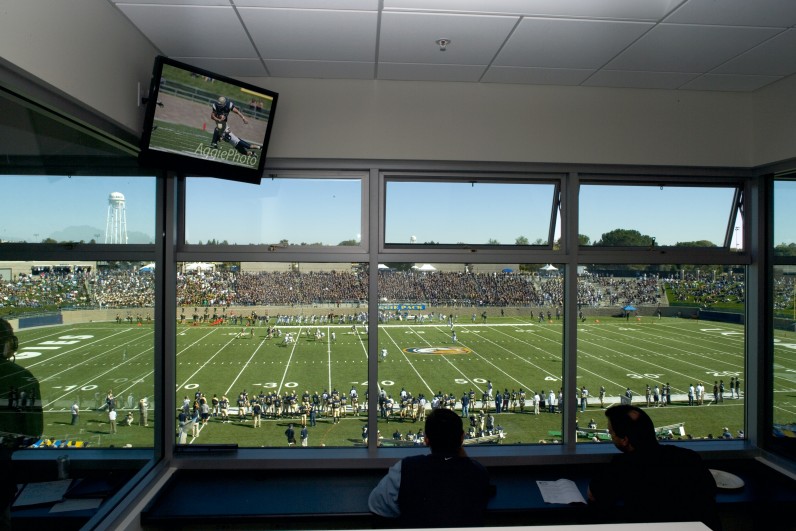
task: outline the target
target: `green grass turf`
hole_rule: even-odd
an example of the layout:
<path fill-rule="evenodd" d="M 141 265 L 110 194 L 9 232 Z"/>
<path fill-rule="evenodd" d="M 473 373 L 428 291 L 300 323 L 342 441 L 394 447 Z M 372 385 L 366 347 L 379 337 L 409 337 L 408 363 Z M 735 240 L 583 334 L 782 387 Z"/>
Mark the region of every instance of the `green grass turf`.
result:
<path fill-rule="evenodd" d="M 227 394 L 234 408 L 238 393 L 245 389 L 252 396 L 262 391 L 309 393 L 335 388 L 346 393 L 354 384 L 363 398 L 366 390 L 382 389 L 396 397 L 402 387 L 414 394 L 452 393 L 458 398 L 472 387 L 479 393 L 490 379 L 495 389 L 558 390 L 561 385 L 562 322 L 542 323 L 492 317 L 486 325 L 463 316 L 455 326 L 458 342 L 454 345 L 447 323 L 408 324 L 395 322 L 379 327 L 379 347 L 388 349 L 386 360 L 378 363 L 379 380 L 374 387 L 367 383 L 367 337 L 362 326 L 355 335 L 349 325 L 320 327 L 327 335 L 320 341 L 302 335 L 308 327 L 281 327 L 284 331 L 303 332 L 294 345 L 282 346 L 279 340 L 264 340 L 265 328 L 255 328 L 255 338 L 237 337 L 240 326 L 179 325 L 177 341 L 177 404 L 200 389 L 207 396 Z M 578 386 L 586 386 L 592 395 L 586 412 L 577 414 L 582 427 L 593 417 L 601 429 L 606 421 L 596 395 L 601 384 L 607 388 L 607 403 L 616 402 L 628 386 L 635 393 L 634 404 L 642 404 L 645 385 L 670 382 L 676 404 L 648 410 L 657 426 L 684 423 L 686 432 L 694 437 L 717 436 L 725 425 L 735 432 L 743 427 L 744 399 L 712 403 L 712 381 L 740 375 L 745 392 L 742 326 L 671 318 L 643 318 L 637 321 L 606 318 L 578 324 Z M 118 397 L 122 418 L 131 399 L 134 409 L 140 396 L 147 396 L 154 411 L 152 325 L 88 323 L 19 331 L 21 349 L 17 363 L 29 368 L 40 382 L 45 414 L 45 434 L 48 438 L 82 440 L 96 446 L 152 446 L 156 420 L 150 412 L 149 427 L 119 427 L 117 435 L 109 434 L 106 411 L 98 411 L 109 388 Z M 265 419 L 258 430 L 236 418 L 233 411 L 229 424 L 212 419 L 189 444 L 236 443 L 241 447 L 286 446 L 284 432 L 288 423 L 299 419 Z M 501 413 L 496 420 L 508 434 L 503 444 L 532 443 L 556 438 L 548 433 L 561 431 L 562 415 L 545 413 L 537 416 L 527 413 Z M 796 373 L 788 342 L 796 342 L 792 333 L 779 334 L 775 395 L 780 402 L 777 412 L 782 421 L 792 421 L 796 407 L 787 400 L 796 392 L 790 374 Z M 348 416 L 336 425 L 322 417 L 310 432 L 310 446 L 351 446 L 360 442 L 365 416 Z M 700 381 L 708 385 L 708 398 L 701 408 L 682 405 L 689 384 Z M 387 440 L 397 428 L 403 434 L 420 429 L 421 423 L 380 421 L 378 428 Z M 457 354 L 423 353 L 406 349 L 461 346 L 469 352 Z M 69 405 L 77 398 L 81 407 L 80 426 L 70 426 Z"/>
<path fill-rule="evenodd" d="M 151 137 L 151 144 L 156 145 L 161 150 L 178 153 L 186 153 L 200 157 L 202 153 L 196 153 L 197 150 L 208 150 L 212 141 L 214 123 L 210 123 L 206 130 L 174 123 L 155 120 L 157 128 L 153 130 Z M 230 158 L 238 153 L 232 145 L 222 140 L 218 144 L 218 150 L 231 153 Z M 252 156 L 258 160 L 261 154 L 260 150 L 254 150 Z"/>

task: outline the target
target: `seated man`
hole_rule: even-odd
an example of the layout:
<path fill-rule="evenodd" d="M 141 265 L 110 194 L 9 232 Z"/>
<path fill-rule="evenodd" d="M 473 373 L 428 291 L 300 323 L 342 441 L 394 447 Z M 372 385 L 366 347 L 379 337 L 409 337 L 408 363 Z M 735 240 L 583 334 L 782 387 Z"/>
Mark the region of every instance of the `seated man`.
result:
<path fill-rule="evenodd" d="M 467 456 L 462 446 L 464 434 L 461 418 L 454 411 L 441 408 L 431 411 L 426 420 L 424 442 L 431 450 L 430 454 L 407 457 L 393 465 L 385 476 L 370 494 L 368 504 L 371 511 L 380 516 L 398 519 L 396 527 L 467 527 L 484 525 L 486 506 L 492 491 L 486 469 L 481 465 Z M 451 486 L 468 486 L 453 494 L 449 493 Z"/>
<path fill-rule="evenodd" d="M 608 430 L 613 443 L 622 453 L 614 457 L 601 476 L 593 479 L 589 485 L 588 498 L 597 519 L 604 522 L 647 522 L 700 521 L 715 530 L 722 529 L 715 505 L 716 484 L 710 472 L 695 451 L 670 444 L 662 444 L 658 442 L 652 420 L 642 409 L 631 405 L 618 405 L 606 409 L 605 414 L 608 419 Z"/>

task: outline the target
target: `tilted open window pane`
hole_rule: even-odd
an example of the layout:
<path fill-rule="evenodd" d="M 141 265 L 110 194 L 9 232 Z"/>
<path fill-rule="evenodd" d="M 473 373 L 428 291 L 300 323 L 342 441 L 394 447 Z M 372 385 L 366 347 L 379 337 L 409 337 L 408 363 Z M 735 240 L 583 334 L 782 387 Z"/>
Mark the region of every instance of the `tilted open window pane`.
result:
<path fill-rule="evenodd" d="M 502 245 L 551 245 L 551 223 L 556 187 L 553 183 L 516 183 L 480 181 L 422 181 L 386 180 L 385 244 Z"/>
<path fill-rule="evenodd" d="M 409 265 L 388 264 L 379 271 L 378 285 L 379 295 L 379 437 L 382 446 L 410 446 L 421 444 L 424 413 L 434 407 L 451 408 L 465 417 L 466 445 L 561 442 L 563 396 L 559 395 L 562 385 L 562 350 L 563 296 L 561 268 L 548 264 L 436 264 Z"/>
<path fill-rule="evenodd" d="M 0 242 L 107 244 L 154 244 L 155 227 L 155 177 L 95 177 L 56 175 L 34 175 L 12 176 L 2 176 L 3 195 L 13 197 L 0 212 Z"/>
<path fill-rule="evenodd" d="M 628 266 L 627 265 L 588 265 L 578 279 L 579 320 L 578 335 L 579 441 L 609 441 L 603 408 L 620 403 L 631 403 L 647 409 L 661 437 L 676 440 L 726 439 L 742 437 L 744 431 L 745 375 L 744 270 L 740 267 L 716 266 Z"/>
<path fill-rule="evenodd" d="M 240 263 L 220 262 L 216 263 L 180 263 L 177 290 L 178 315 L 176 396 L 178 409 L 178 444 L 237 444 L 241 447 L 287 447 L 294 438 L 296 445 L 336 447 L 361 445 L 362 427 L 366 425 L 367 384 L 367 299 L 368 273 L 357 263 Z M 303 426 L 307 425 L 307 437 L 302 439 Z"/>
<path fill-rule="evenodd" d="M 686 247 L 719 247 L 740 248 L 742 244 L 741 216 L 737 214 L 736 187 L 693 187 L 662 185 L 647 186 L 625 185 L 583 184 L 580 189 L 579 228 L 581 245 L 621 247 L 679 246 Z"/>
<path fill-rule="evenodd" d="M 186 185 L 185 244 L 244 245 L 276 245 L 288 247 L 315 245 L 330 246 L 346 246 L 359 245 L 362 237 L 362 181 L 357 178 L 280 178 L 263 178 L 261 185 L 255 185 L 209 178 L 189 178 Z"/>

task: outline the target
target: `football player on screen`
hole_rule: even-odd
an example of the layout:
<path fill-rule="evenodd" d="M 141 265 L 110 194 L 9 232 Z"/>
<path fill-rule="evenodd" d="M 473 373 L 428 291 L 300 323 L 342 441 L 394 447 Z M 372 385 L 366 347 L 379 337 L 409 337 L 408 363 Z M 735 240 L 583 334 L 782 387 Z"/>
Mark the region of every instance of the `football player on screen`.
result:
<path fill-rule="evenodd" d="M 216 124 L 213 134 L 211 146 L 217 149 L 219 141 L 227 130 L 227 122 L 230 113 L 234 113 L 241 117 L 244 124 L 249 123 L 247 119 L 235 105 L 232 101 L 221 95 L 216 101 L 211 104 L 211 118 Z"/>

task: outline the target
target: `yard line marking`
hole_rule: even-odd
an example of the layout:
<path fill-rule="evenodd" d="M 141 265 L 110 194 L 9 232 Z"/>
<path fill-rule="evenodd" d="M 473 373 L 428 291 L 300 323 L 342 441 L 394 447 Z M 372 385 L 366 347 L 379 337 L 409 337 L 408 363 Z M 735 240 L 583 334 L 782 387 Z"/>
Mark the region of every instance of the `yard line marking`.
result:
<path fill-rule="evenodd" d="M 426 380 L 422 377 L 417 369 L 408 357 L 403 351 L 389 332 L 386 332 L 387 336 L 394 345 L 398 350 L 403 355 L 405 360 L 408 362 L 410 367 L 425 386 L 429 393 L 433 394 L 434 392 Z M 381 386 L 379 383 L 379 391 L 381 391 Z"/>
<path fill-rule="evenodd" d="M 505 347 L 486 337 L 482 336 L 481 339 L 506 352 L 526 363 L 535 367 L 550 376 L 556 378 L 561 378 L 557 376 L 525 359 Z M 509 380 L 513 381 L 524 388 L 532 389 L 531 386 L 519 380 L 501 368 L 471 347 L 467 347 L 472 349 L 475 354 L 483 361 L 497 369 L 501 373 L 509 378 Z M 518 325 L 510 325 L 515 327 Z M 489 325 L 490 328 L 493 325 Z"/>
<path fill-rule="evenodd" d="M 101 373 L 94 375 L 94 377 L 83 383 L 81 387 L 86 385 L 97 380 L 106 375 L 118 369 L 120 365 L 113 365 L 112 367 L 105 371 Z M 57 399 L 56 400 L 52 400 L 43 406 L 44 407 L 50 406 L 55 403 Z M 151 348 L 134 356 L 135 357 L 140 356 L 153 349 Z M 45 381 L 55 377 L 56 375 L 50 375 L 41 381 Z M 68 395 L 66 394 L 60 397 L 61 399 Z"/>
<path fill-rule="evenodd" d="M 251 355 L 240 370 L 228 388 L 225 394 L 228 395 L 234 385 L 238 380 L 249 365 L 254 357 L 260 349 L 264 344 L 263 342 L 259 342 L 257 346 Z"/>
<path fill-rule="evenodd" d="M 287 373 L 289 369 L 296 349 L 298 345 L 298 341 L 297 340 L 293 342 L 291 350 L 288 359 L 285 363 L 284 370 L 281 380 L 277 389 L 277 393 L 281 394 L 283 386 L 285 382 Z M 300 337 L 302 326 L 299 326 L 296 336 L 298 338 Z"/>
<path fill-rule="evenodd" d="M 228 341 L 211 356 L 202 363 L 199 368 L 190 375 L 182 384 L 178 384 L 176 387 L 177 390 L 185 386 L 189 382 L 205 367 L 217 356 L 228 346 L 235 341 L 234 337 L 227 340 Z"/>
<path fill-rule="evenodd" d="M 53 361 L 53 360 L 79 350 L 93 344 L 110 339 L 131 329 L 126 329 L 106 337 L 95 339 L 87 343 L 82 343 L 70 348 L 66 349 L 62 352 L 50 357 L 30 364 L 25 366 L 28 370 L 41 364 L 45 364 Z M 32 349 L 36 347 L 27 347 L 26 348 Z M 61 335 L 67 335 L 62 333 Z"/>

